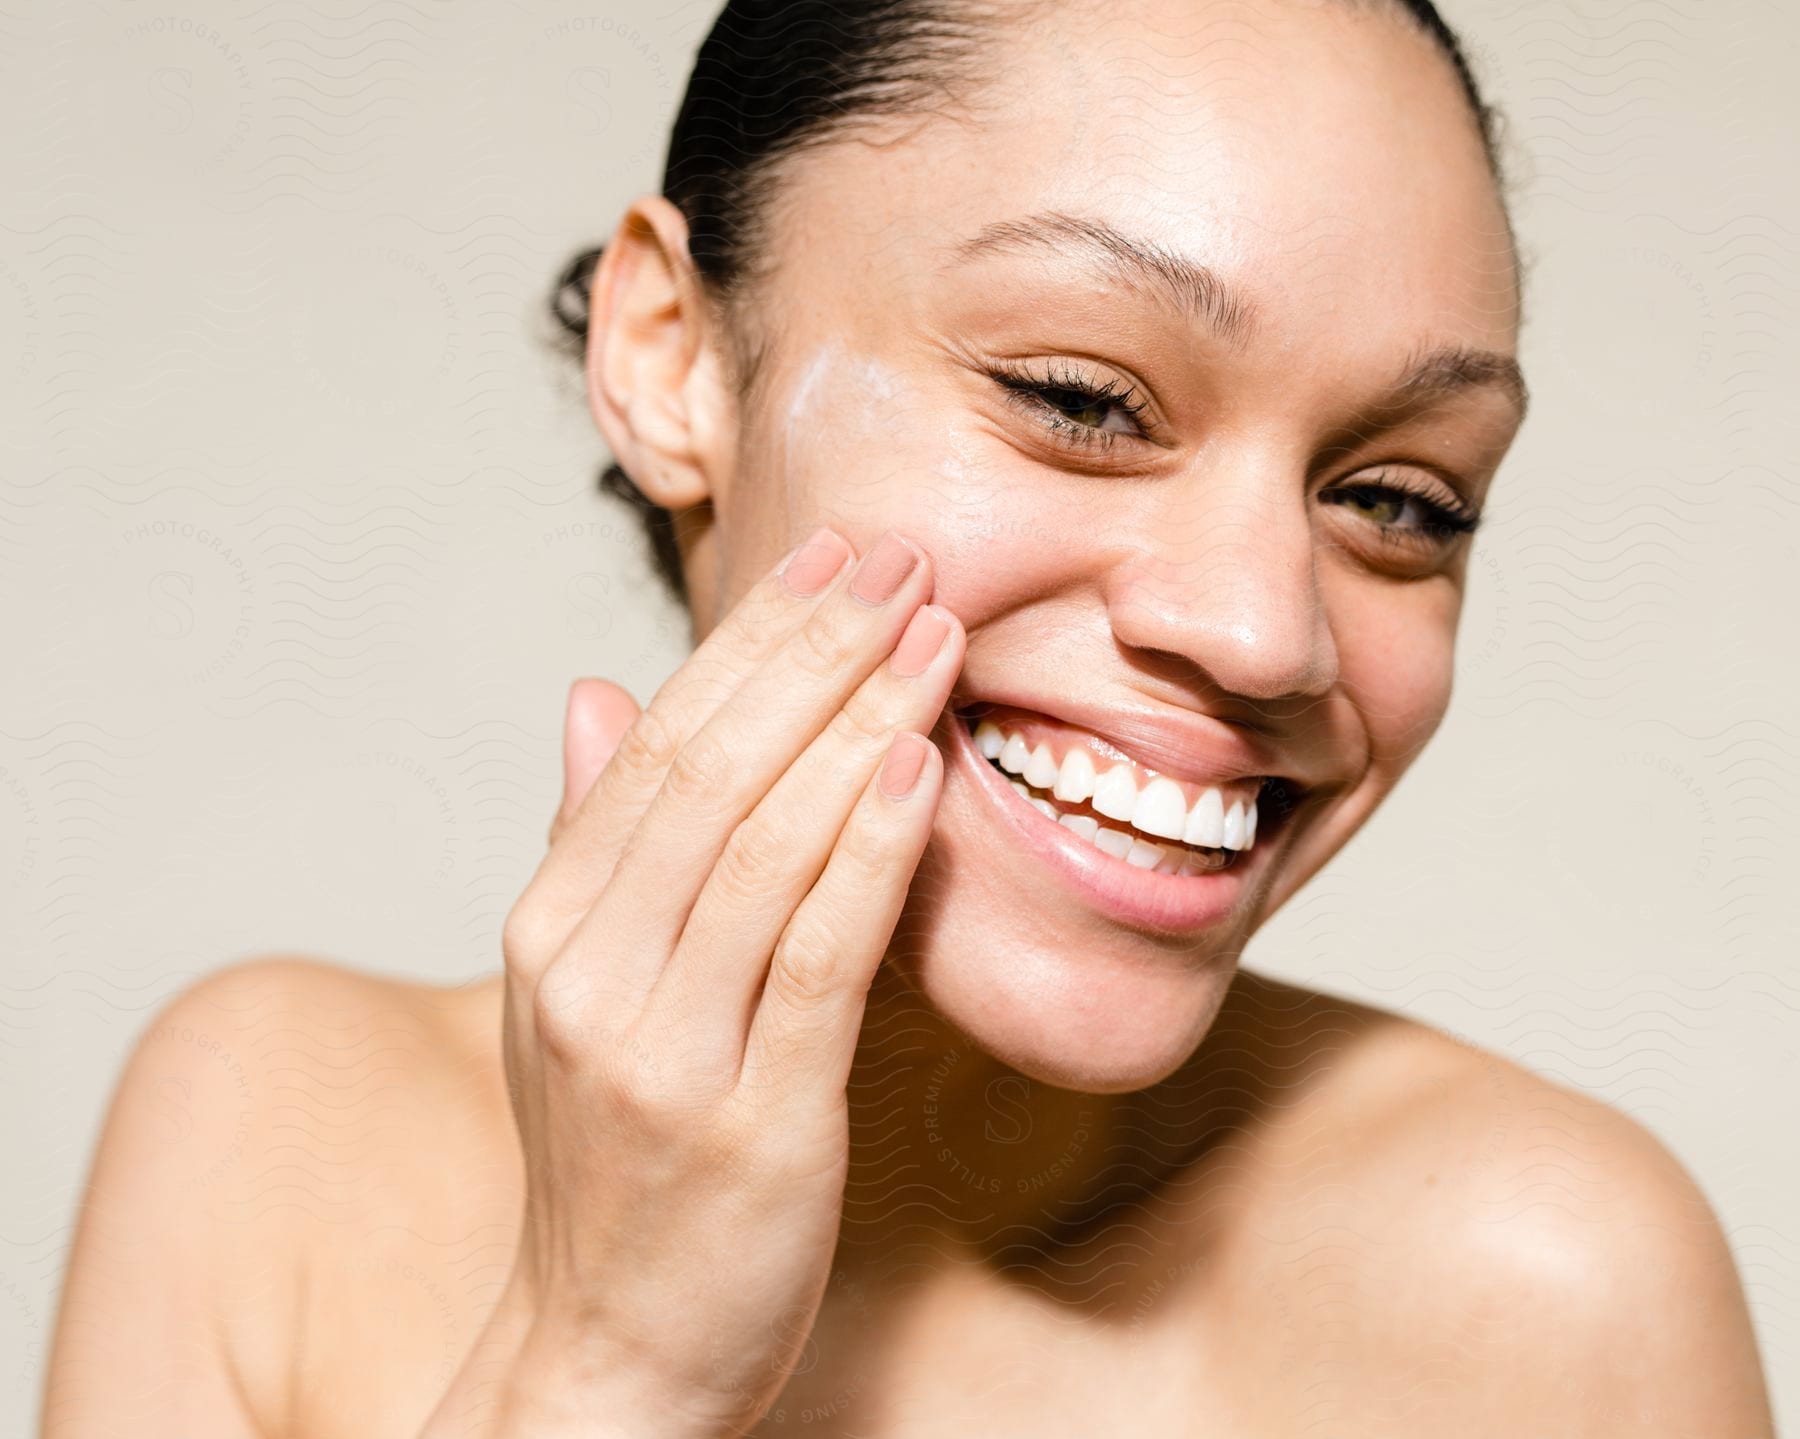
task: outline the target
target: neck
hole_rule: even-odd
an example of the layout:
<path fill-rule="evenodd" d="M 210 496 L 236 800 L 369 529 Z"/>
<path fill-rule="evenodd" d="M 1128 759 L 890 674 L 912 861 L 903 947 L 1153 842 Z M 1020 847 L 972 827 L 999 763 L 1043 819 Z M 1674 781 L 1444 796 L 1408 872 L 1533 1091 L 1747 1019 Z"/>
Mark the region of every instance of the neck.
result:
<path fill-rule="evenodd" d="M 837 1267 L 845 1275 L 938 1267 L 961 1260 L 1035 1272 L 1108 1216 L 1152 1196 L 1230 1130 L 1244 1111 L 1243 1051 L 1219 1033 L 1243 1028 L 1245 984 L 1235 982 L 1206 1042 L 1188 1064 L 1149 1090 L 1117 1095 L 1091 1095 L 1036 1082 L 987 1054 L 944 1019 L 886 963 L 873 983 L 847 1091 L 850 1115 L 850 1158 Z M 1232 1068 L 1224 1075 L 1213 1058 L 1223 1052 Z"/>

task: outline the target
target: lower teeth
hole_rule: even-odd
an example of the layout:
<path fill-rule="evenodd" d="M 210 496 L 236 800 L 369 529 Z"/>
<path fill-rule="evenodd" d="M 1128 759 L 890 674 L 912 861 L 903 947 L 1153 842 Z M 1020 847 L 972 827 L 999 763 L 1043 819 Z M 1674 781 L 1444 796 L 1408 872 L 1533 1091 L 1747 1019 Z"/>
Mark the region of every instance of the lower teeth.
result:
<path fill-rule="evenodd" d="M 1139 867 L 1165 874 L 1189 876 L 1219 871 L 1231 863 L 1237 851 L 1191 846 L 1172 841 L 1152 841 L 1126 829 L 1104 827 L 1095 818 L 1075 812 L 1065 812 L 1043 794 L 989 761 L 998 773 L 1035 808 L 1105 852 Z"/>

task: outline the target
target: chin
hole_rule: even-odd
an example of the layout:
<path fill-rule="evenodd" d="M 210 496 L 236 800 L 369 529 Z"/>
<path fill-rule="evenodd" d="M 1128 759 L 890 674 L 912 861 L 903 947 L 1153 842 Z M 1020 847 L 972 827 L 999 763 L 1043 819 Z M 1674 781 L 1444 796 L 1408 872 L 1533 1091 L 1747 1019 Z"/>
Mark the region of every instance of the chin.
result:
<path fill-rule="evenodd" d="M 1231 956 L 1198 957 L 1190 966 L 1136 962 L 1128 956 L 1080 946 L 1016 910 L 983 912 L 981 887 L 968 884 L 931 917 L 932 937 L 895 954 L 894 969 L 931 1009 L 985 1053 L 1036 1082 L 1092 1094 L 1119 1094 L 1145 1089 L 1168 1077 L 1190 1058 L 1213 1023 L 1236 967 Z M 995 922 L 1002 914 L 1016 921 L 1014 928 Z"/>
<path fill-rule="evenodd" d="M 1100 851 L 1054 818 L 980 753 L 972 734 L 977 716 L 947 712 L 934 735 L 946 755 L 945 784 L 932 837 L 919 866 L 889 954 L 888 966 L 936 1015 L 989 1055 L 1035 1081 L 1080 1092 L 1113 1094 L 1145 1089 L 1170 1076 L 1193 1055 L 1219 1012 L 1276 867 L 1280 835 L 1203 874 L 1166 864 L 1161 874 Z"/>

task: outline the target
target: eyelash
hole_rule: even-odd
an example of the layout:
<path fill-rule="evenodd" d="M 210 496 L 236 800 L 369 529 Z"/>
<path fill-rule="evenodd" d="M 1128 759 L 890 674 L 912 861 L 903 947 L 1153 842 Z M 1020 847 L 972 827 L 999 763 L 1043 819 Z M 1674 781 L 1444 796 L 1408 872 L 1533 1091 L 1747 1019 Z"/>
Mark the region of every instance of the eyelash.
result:
<path fill-rule="evenodd" d="M 1063 408 L 1084 409 L 1097 404 L 1110 404 L 1130 418 L 1142 438 L 1149 439 L 1157 432 L 1153 422 L 1141 418 L 1148 401 L 1132 401 L 1136 388 L 1111 379 L 1101 385 L 1066 360 L 1051 361 L 1044 377 L 1033 376 L 1024 366 L 997 362 L 990 364 L 988 374 L 1007 390 L 1007 398 L 1054 435 L 1058 441 L 1074 448 L 1111 449 L 1123 436 L 1117 431 L 1077 424 L 1060 412 Z M 1080 403 L 1061 407 L 1044 398 L 1051 393 L 1075 397 Z"/>
<path fill-rule="evenodd" d="M 1377 470 L 1371 477 L 1340 484 L 1320 492 L 1320 498 L 1333 503 L 1331 496 L 1348 497 L 1358 495 L 1396 496 L 1416 502 L 1425 513 L 1424 523 L 1416 526 L 1390 525 L 1373 521 L 1384 540 L 1401 544 L 1443 545 L 1474 532 L 1482 521 L 1480 511 L 1459 496 L 1448 503 L 1437 493 L 1393 470 Z"/>
<path fill-rule="evenodd" d="M 1157 431 L 1153 422 L 1140 418 L 1148 402 L 1131 400 L 1136 388 L 1111 379 L 1100 385 L 1065 359 L 1049 362 L 1045 376 L 1037 377 L 1022 365 L 991 361 L 987 373 L 1008 392 L 1006 398 L 1070 448 L 1110 449 L 1127 434 L 1072 422 L 1062 411 L 1109 404 L 1130 417 L 1141 438 L 1151 439 Z M 1417 503 L 1425 513 L 1426 523 L 1416 526 L 1376 525 L 1384 539 L 1399 543 L 1445 543 L 1477 530 L 1481 512 L 1458 496 L 1452 503 L 1392 470 L 1382 470 L 1372 480 L 1340 485 L 1320 495 L 1398 495 Z M 1073 398 L 1077 403 L 1058 406 L 1045 397 L 1053 393 Z"/>

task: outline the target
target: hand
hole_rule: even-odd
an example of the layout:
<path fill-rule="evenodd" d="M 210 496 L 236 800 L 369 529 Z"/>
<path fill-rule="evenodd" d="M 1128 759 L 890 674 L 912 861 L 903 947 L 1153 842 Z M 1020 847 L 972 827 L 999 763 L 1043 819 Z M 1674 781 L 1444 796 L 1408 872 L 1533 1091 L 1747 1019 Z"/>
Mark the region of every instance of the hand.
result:
<path fill-rule="evenodd" d="M 835 1249 L 848 1161 L 845 1087 L 867 996 L 930 832 L 942 783 L 942 758 L 927 739 L 963 661 L 961 625 L 929 598 L 933 566 L 918 547 L 890 536 L 859 562 L 843 539 L 823 531 L 787 571 L 761 580 L 639 714 L 626 692 L 596 680 L 574 686 L 565 738 L 566 791 L 549 852 L 506 919 L 506 1063 L 528 1174 L 525 1221 L 505 1311 L 527 1317 L 507 1385 L 512 1407 L 535 1433 L 612 1414 L 622 1433 L 741 1434 L 775 1401 L 812 1327 Z M 789 587 L 796 574 L 819 587 L 807 595 Z"/>

